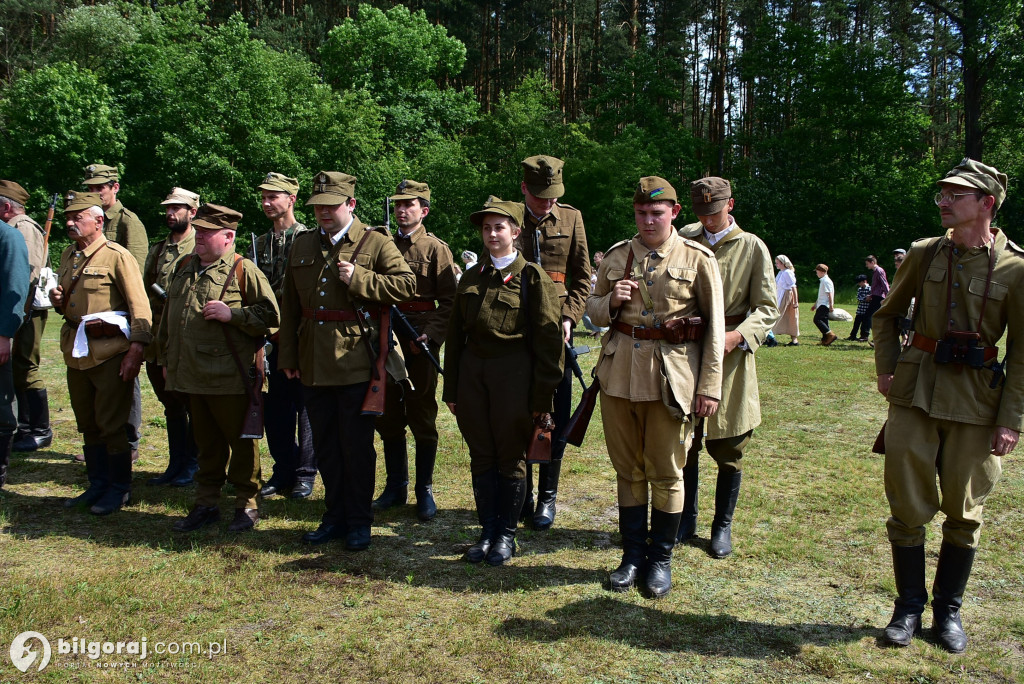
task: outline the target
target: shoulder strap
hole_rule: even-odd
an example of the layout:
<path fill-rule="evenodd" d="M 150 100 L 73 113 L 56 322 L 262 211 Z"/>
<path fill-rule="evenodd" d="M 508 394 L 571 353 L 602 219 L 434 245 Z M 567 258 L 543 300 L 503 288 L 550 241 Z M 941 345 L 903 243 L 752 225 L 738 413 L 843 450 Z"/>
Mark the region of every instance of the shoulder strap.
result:
<path fill-rule="evenodd" d="M 242 270 L 244 265 L 242 256 L 235 253 L 235 259 L 223 286 L 218 299 L 222 300 L 233 280 L 237 280 L 241 296 L 243 303 L 247 304 L 246 290 L 244 280 L 242 277 Z"/>

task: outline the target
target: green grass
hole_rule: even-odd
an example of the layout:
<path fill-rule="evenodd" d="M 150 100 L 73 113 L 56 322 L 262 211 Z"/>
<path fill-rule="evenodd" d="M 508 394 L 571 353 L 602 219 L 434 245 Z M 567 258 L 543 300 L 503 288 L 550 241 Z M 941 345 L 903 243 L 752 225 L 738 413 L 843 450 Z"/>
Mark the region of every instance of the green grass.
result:
<path fill-rule="evenodd" d="M 713 498 L 714 464 L 706 456 L 701 462 L 699 543 L 676 548 L 673 591 L 661 601 L 605 591 L 601 584 L 619 559 L 614 474 L 604 449 L 599 414 L 582 449 L 569 448 L 564 466 L 557 522 L 550 532 L 519 531 L 520 553 L 506 568 L 475 567 L 459 559 L 477 534 L 466 447 L 443 407 L 435 493 L 441 510 L 435 522 L 419 523 L 411 506 L 378 515 L 370 551 L 347 554 L 339 543 L 310 549 L 298 537 L 316 526 L 323 508 L 321 486 L 310 501 L 267 500 L 258 530 L 240 537 L 225 532 L 226 522 L 190 535 L 174 534 L 170 525 L 191 506 L 191 491 L 144 486 L 166 463 L 161 407 L 144 381 L 144 439 L 133 490 L 138 503 L 106 519 L 62 508 L 61 501 L 84 487 L 84 468 L 70 460 L 79 443 L 65 388 L 55 320 L 49 322 L 43 356 L 57 438 L 51 450 L 13 457 L 9 483 L 0 496 L 0 682 L 42 681 L 251 682 L 305 681 L 583 682 L 1012 682 L 1024 680 L 1024 609 L 1022 603 L 1024 492 L 1018 453 L 1004 460 L 1004 476 L 988 503 L 982 543 L 962 612 L 971 643 L 967 655 L 950 656 L 922 637 L 905 650 L 882 649 L 877 640 L 891 612 L 894 589 L 884 523 L 888 514 L 882 483 L 882 459 L 869 451 L 886 409 L 875 389 L 872 356 L 867 345 L 839 340 L 827 349 L 817 345 L 809 311 L 802 311 L 802 346 L 758 352 L 763 421 L 746 453 L 744 482 L 734 528 L 735 554 L 715 561 L 705 554 Z M 224 656 L 149 655 L 144 664 L 127 672 L 96 669 L 87 657 L 56 654 L 56 639 L 77 636 L 97 641 L 227 642 Z M 46 634 L 55 651 L 50 666 L 40 673 L 20 674 L 6 656 L 12 637 L 28 629 Z M 929 528 L 929 577 L 938 551 L 941 516 Z M 840 339 L 849 334 L 850 324 L 838 323 Z M 582 357 L 589 369 L 598 354 Z"/>

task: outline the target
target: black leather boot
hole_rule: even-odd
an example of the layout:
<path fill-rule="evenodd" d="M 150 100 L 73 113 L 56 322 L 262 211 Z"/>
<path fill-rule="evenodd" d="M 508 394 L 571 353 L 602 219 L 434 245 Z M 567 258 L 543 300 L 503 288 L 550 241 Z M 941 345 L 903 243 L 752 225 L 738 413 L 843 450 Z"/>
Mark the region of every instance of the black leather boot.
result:
<path fill-rule="evenodd" d="M 106 458 L 110 480 L 106 490 L 90 509 L 90 513 L 101 516 L 111 514 L 131 502 L 130 498 L 132 467 L 131 451 L 114 454 L 108 454 Z"/>
<path fill-rule="evenodd" d="M 933 616 L 932 632 L 934 637 L 942 647 L 952 653 L 963 653 L 967 647 L 967 637 L 963 629 L 960 614 L 964 592 L 972 569 L 976 549 L 957 546 L 945 541 L 941 544 L 933 589 L 933 598 L 932 602 Z"/>
<path fill-rule="evenodd" d="M 171 480 L 168 484 L 173 487 L 183 487 L 191 485 L 194 481 L 194 477 L 198 470 L 198 448 L 195 442 L 190 418 L 186 418 L 187 424 L 181 466 L 175 478 Z"/>
<path fill-rule="evenodd" d="M 890 645 L 904 647 L 910 644 L 914 635 L 920 628 L 922 613 L 928 597 L 925 581 L 925 545 L 908 547 L 892 544 L 893 567 L 897 593 L 893 615 L 884 632 L 884 641 Z"/>
<path fill-rule="evenodd" d="M 99 500 L 108 488 L 110 475 L 108 469 L 106 445 L 87 445 L 83 446 L 83 452 L 89 486 L 83 493 L 76 497 L 64 501 L 64 506 L 69 508 L 81 505 L 91 506 Z"/>
<path fill-rule="evenodd" d="M 732 553 L 731 526 L 741 484 L 742 472 L 724 473 L 720 468 L 716 482 L 715 505 L 715 513 L 712 524 L 710 551 L 710 555 L 715 558 L 723 558 Z"/>
<path fill-rule="evenodd" d="M 21 452 L 30 452 L 50 446 L 52 442 L 52 431 L 50 424 L 47 391 L 43 389 L 29 389 L 18 395 L 19 407 L 19 429 L 18 438 L 14 441 L 13 450 Z M 21 408 L 23 399 L 26 410 L 27 425 L 24 429 L 21 424 L 23 414 Z"/>
<path fill-rule="evenodd" d="M 463 557 L 469 562 L 478 563 L 484 560 L 491 549 L 498 525 L 497 511 L 498 501 L 498 482 L 499 476 L 496 470 L 472 477 L 473 492 L 477 510 L 478 519 L 482 529 L 479 541 L 468 549 Z"/>
<path fill-rule="evenodd" d="M 8 467 L 14 439 L 14 435 L 9 435 L 5 436 L 0 436 L 0 488 L 2 488 L 6 482 Z"/>
<path fill-rule="evenodd" d="M 182 466 L 184 440 L 187 432 L 187 416 L 183 415 L 165 416 L 168 448 L 168 464 L 164 472 L 160 475 L 147 480 L 147 485 L 156 486 L 168 484 L 176 478 L 181 470 Z"/>
<path fill-rule="evenodd" d="M 697 460 L 692 454 L 688 458 L 688 465 L 682 469 L 684 492 L 683 510 L 677 535 L 677 544 L 696 537 L 698 510 L 698 490 L 699 470 Z"/>
<path fill-rule="evenodd" d="M 647 555 L 647 506 L 619 507 L 619 527 L 623 552 L 620 565 L 609 574 L 609 589 L 616 592 L 625 592 L 635 585 L 636 580 L 644 571 Z"/>
<path fill-rule="evenodd" d="M 671 563 L 672 551 L 675 544 L 681 513 L 668 513 L 652 508 L 650 528 L 650 541 L 647 551 L 647 568 L 645 585 L 648 593 L 652 598 L 658 598 L 668 594 L 671 587 Z"/>
<path fill-rule="evenodd" d="M 417 516 L 422 521 L 430 521 L 436 516 L 437 507 L 432 494 L 432 483 L 437 447 L 437 442 L 416 442 L 416 481 L 415 488 Z"/>
<path fill-rule="evenodd" d="M 383 448 L 386 471 L 386 484 L 380 496 L 372 502 L 372 508 L 382 510 L 406 504 L 408 496 L 408 464 L 405 440 L 383 441 Z"/>
<path fill-rule="evenodd" d="M 500 477 L 498 487 L 499 500 L 497 533 L 486 560 L 489 565 L 496 566 L 502 565 L 515 555 L 516 550 L 515 537 L 519 520 L 519 514 L 524 504 L 526 484 L 524 479 L 508 478 Z"/>
<path fill-rule="evenodd" d="M 527 472 L 525 480 L 525 490 L 524 505 L 519 518 L 520 521 L 526 523 L 531 521 L 535 511 L 535 504 L 533 482 L 533 464 L 527 463 Z"/>
<path fill-rule="evenodd" d="M 552 526 L 556 513 L 556 499 L 562 461 L 558 459 L 554 459 L 548 464 L 540 464 L 538 468 L 537 499 L 536 510 L 532 519 L 532 525 L 535 530 L 547 530 Z"/>

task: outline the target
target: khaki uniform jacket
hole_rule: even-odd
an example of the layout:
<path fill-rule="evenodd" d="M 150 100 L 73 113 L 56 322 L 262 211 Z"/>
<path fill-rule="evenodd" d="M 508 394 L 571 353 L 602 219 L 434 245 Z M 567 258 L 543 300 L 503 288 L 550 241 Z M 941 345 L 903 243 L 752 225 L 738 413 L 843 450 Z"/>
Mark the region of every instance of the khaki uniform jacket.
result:
<path fill-rule="evenodd" d="M 136 214 L 124 208 L 120 201 L 116 201 L 113 206 L 105 211 L 106 223 L 104 229 L 104 237 L 125 247 L 135 258 L 141 270 L 144 266 L 149 248 L 148 236 L 144 226 Z"/>
<path fill-rule="evenodd" d="M 889 294 L 873 317 L 876 371 L 879 375 L 895 373 L 887 399 L 894 405 L 919 408 L 933 418 L 980 425 L 996 425 L 1020 431 L 1024 428 L 1024 330 L 1024 250 L 1009 240 L 1001 230 L 993 228 L 993 239 L 987 246 L 965 250 L 952 244 L 949 232 L 943 237 L 915 241 L 896 275 Z M 934 339 L 942 339 L 947 332 L 946 303 L 950 284 L 952 295 L 950 317 L 953 329 L 961 331 L 977 331 L 989 265 L 990 250 L 995 250 L 997 259 L 991 281 L 989 295 L 980 329 L 981 345 L 996 346 L 1007 331 L 1005 354 L 1005 385 L 994 389 L 989 386 L 994 374 L 989 368 L 976 369 L 960 364 L 936 364 L 933 355 L 915 347 L 900 348 L 899 324 L 920 286 L 921 296 L 915 307 L 914 330 Z"/>
<path fill-rule="evenodd" d="M 481 263 L 464 274 L 460 282 L 446 342 L 443 398 L 444 402 L 458 402 L 459 375 L 462 352 L 467 348 L 480 359 L 496 359 L 523 349 L 529 349 L 532 366 L 529 403 L 530 410 L 543 413 L 552 411 L 554 393 L 563 376 L 563 342 L 560 306 L 554 283 L 536 264 L 528 264 L 519 252 L 514 262 L 501 271 L 495 270 L 488 255 L 484 253 Z M 527 306 L 522 305 L 522 277 L 527 277 Z"/>
<path fill-rule="evenodd" d="M 554 283 L 562 304 L 561 315 L 576 324 L 581 320 L 590 291 L 590 281 L 591 271 L 587 240 L 581 212 L 568 204 L 556 203 L 549 214 L 542 218 L 539 223 L 541 238 L 540 252 L 541 266 L 547 273 L 565 274 L 565 283 Z M 521 253 L 527 261 L 534 263 L 537 222 L 523 203 L 525 225 L 519 239 L 523 248 Z"/>
<path fill-rule="evenodd" d="M 279 300 L 283 294 L 283 284 L 288 255 L 295 236 L 308 230 L 303 223 L 295 223 L 279 235 L 272 230 L 258 237 L 256 243 L 257 264 L 270 283 L 275 295 Z"/>
<path fill-rule="evenodd" d="M 695 395 L 699 394 L 721 400 L 725 327 L 721 278 L 716 260 L 710 251 L 694 242 L 679 236 L 673 231 L 668 240 L 656 250 L 646 248 L 638 237 L 618 243 L 608 250 L 600 266 L 594 291 L 587 301 L 587 312 L 595 326 L 611 325 L 610 298 L 616 282 L 629 276 L 624 271 L 629 249 L 633 251 L 633 272 L 646 276 L 654 308 L 653 312 L 646 309 L 639 291 L 635 290 L 630 301 L 622 305 L 615 320 L 634 327 L 654 327 L 656 317 L 662 321 L 686 317 L 703 316 L 709 324 L 703 340 L 673 345 L 663 340 L 635 340 L 612 328 L 602 337 L 602 355 L 599 360 L 598 375 L 603 393 L 637 402 L 663 400 L 681 418 L 690 414 Z"/>
<path fill-rule="evenodd" d="M 60 344 L 67 367 L 79 370 L 92 368 L 129 349 L 130 342 L 149 344 L 153 340 L 151 311 L 137 262 L 125 247 L 100 236 L 83 251 L 79 251 L 74 243 L 63 252 L 57 278 L 65 297 L 63 313 L 65 320 L 60 332 Z M 130 339 L 120 336 L 98 339 L 89 339 L 89 355 L 77 359 L 72 357 L 75 336 L 82 316 L 106 311 L 126 311 L 130 320 Z M 77 279 L 78 284 L 71 293 L 72 285 Z M 95 254 L 84 267 L 86 260 Z"/>
<path fill-rule="evenodd" d="M 687 237 L 710 249 L 716 258 L 723 282 L 723 295 L 725 316 L 747 316 L 739 325 L 726 325 L 726 331 L 734 330 L 740 332 L 750 351 L 738 347 L 725 356 L 721 404 L 715 414 L 704 421 L 709 439 L 722 439 L 741 435 L 757 427 L 761 421 L 757 372 L 754 355 L 779 317 L 772 259 L 767 247 L 759 237 L 743 231 L 735 222 L 730 232 L 713 246 L 706 239 L 702 224 L 689 224 L 680 230 L 680 235 Z"/>
<path fill-rule="evenodd" d="M 197 256 L 179 263 L 170 281 L 158 341 L 160 352 L 159 364 L 167 369 L 167 389 L 184 393 L 213 395 L 243 394 L 247 392 L 225 337 L 225 332 L 231 337 L 243 366 L 248 370 L 254 363 L 256 353 L 262 345 L 264 336 L 279 323 L 279 309 L 267 279 L 251 260 L 243 259 L 239 278 L 234 278 L 221 298 L 221 292 L 234 264 L 236 255 L 232 250 L 205 269 Z M 231 309 L 231 320 L 228 324 L 204 319 L 202 309 L 209 302 L 219 298 Z M 239 281 L 244 281 L 244 301 Z"/>
<path fill-rule="evenodd" d="M 280 337 L 279 369 L 300 369 L 302 383 L 307 386 L 341 386 L 367 382 L 371 376 L 370 362 L 356 321 L 318 321 L 303 317 L 303 309 L 352 311 L 354 305 L 389 306 L 410 299 L 415 292 L 416 278 L 391 238 L 374 230 L 368 236 L 354 262 L 356 267 L 350 283 L 346 285 L 338 276 L 338 261 L 349 261 L 368 227 L 355 217 L 347 234 L 334 246 L 322 230 L 310 230 L 295 237 L 286 269 Z M 404 364 L 396 348 L 389 356 L 388 371 L 393 377 L 405 378 Z M 370 324 L 375 347 L 379 319 Z"/>
<path fill-rule="evenodd" d="M 409 238 L 396 234 L 394 240 L 400 252 L 416 276 L 416 288 L 414 301 L 434 302 L 437 308 L 432 311 L 404 313 L 420 334 L 425 334 L 439 346 L 444 343 L 458 284 L 455 273 L 453 256 L 447 244 L 435 236 L 426 232 L 421 225 Z"/>
<path fill-rule="evenodd" d="M 156 283 L 167 293 L 175 264 L 182 256 L 192 253 L 195 243 L 195 230 L 193 229 L 177 243 L 172 242 L 169 236 L 151 247 L 147 256 L 143 273 L 143 281 L 150 303 L 154 321 L 153 332 L 154 339 L 159 339 L 162 315 L 166 299 L 158 296 L 151 291 L 150 286 Z M 153 362 L 157 360 L 159 345 L 153 344 L 146 348 L 145 361 Z"/>
<path fill-rule="evenodd" d="M 30 281 L 34 286 L 37 282 L 42 267 L 46 266 L 48 259 L 47 250 L 44 246 L 45 237 L 43 228 L 34 220 L 26 214 L 21 214 L 12 218 L 9 223 L 14 228 L 23 236 L 28 250 L 30 273 Z M 30 297 L 34 290 L 30 288 Z"/>

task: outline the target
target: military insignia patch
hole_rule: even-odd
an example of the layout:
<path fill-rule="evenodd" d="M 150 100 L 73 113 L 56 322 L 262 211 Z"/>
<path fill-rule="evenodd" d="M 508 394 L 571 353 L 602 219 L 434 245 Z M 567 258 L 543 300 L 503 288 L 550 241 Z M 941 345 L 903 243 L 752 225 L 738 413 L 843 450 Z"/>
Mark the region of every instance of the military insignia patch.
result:
<path fill-rule="evenodd" d="M 703 202 L 707 204 L 712 202 L 712 192 L 710 188 L 704 187 L 702 190 L 702 196 Z"/>
<path fill-rule="evenodd" d="M 653 190 L 649 192 L 649 194 L 652 199 L 664 193 L 664 188 L 657 188 Z"/>

